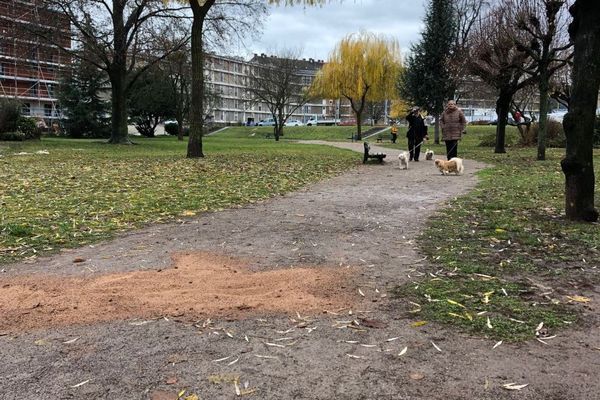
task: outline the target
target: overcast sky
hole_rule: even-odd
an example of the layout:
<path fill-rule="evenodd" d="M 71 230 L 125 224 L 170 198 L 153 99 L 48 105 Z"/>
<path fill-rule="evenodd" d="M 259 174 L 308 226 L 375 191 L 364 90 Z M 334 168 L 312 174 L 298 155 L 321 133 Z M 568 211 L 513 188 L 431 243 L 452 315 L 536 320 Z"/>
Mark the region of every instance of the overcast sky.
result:
<path fill-rule="evenodd" d="M 271 7 L 271 14 L 265 23 L 262 37 L 258 42 L 248 43 L 250 52 L 270 54 L 285 49 L 302 50 L 302 57 L 326 60 L 336 43 L 347 34 L 364 30 L 397 38 L 403 53 L 409 48 L 411 43 L 418 41 L 423 27 L 422 21 L 425 11 L 426 0 L 345 0 L 341 3 L 335 2 L 319 7 Z"/>

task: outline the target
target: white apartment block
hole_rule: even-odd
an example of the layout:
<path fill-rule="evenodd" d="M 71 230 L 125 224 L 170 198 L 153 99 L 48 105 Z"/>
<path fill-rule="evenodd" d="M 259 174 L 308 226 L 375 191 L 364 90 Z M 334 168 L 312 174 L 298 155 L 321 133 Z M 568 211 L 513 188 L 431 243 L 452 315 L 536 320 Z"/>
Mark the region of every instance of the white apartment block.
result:
<path fill-rule="evenodd" d="M 268 57 L 263 54 L 254 56 L 249 62 L 238 57 L 230 57 L 208 54 L 205 59 L 206 84 L 221 97 L 220 104 L 213 109 L 211 114 L 214 122 L 223 123 L 240 124 L 256 123 L 263 119 L 272 117 L 268 108 L 265 104 L 254 102 L 249 99 L 248 90 L 251 69 L 257 65 L 256 57 Z M 338 100 L 321 99 L 311 101 L 298 109 L 290 118 L 305 122 L 312 117 L 350 118 L 351 113 L 348 105 Z M 310 85 L 324 63 L 322 60 L 302 60 L 303 67 L 300 73 L 304 84 Z"/>

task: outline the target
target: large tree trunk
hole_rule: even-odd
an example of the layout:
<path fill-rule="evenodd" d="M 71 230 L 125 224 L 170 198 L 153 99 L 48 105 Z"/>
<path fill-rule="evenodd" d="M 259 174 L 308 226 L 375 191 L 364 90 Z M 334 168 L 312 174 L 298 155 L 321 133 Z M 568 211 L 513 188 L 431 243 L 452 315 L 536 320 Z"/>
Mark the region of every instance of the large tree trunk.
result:
<path fill-rule="evenodd" d="M 114 57 L 108 72 L 111 85 L 112 96 L 111 135 L 108 143 L 117 144 L 132 144 L 128 138 L 127 119 L 127 48 L 124 19 L 124 2 L 113 2 L 113 8 L 112 19 L 114 31 Z"/>
<path fill-rule="evenodd" d="M 440 122 L 439 124 L 440 115 L 438 112 L 437 114 L 433 114 L 435 120 L 434 127 L 434 144 L 439 144 L 440 142 Z"/>
<path fill-rule="evenodd" d="M 574 44 L 574 55 L 572 77 L 572 93 L 569 111 L 565 117 L 563 123 L 566 136 L 566 156 L 561 163 L 562 168 L 565 175 L 565 206 L 567 219 L 593 222 L 597 221 L 599 215 L 594 205 L 594 191 L 595 179 L 593 165 L 593 136 L 594 122 L 600 84 L 600 23 L 600 3 L 596 0 L 577 0 L 570 10 L 574 18 L 569 30 Z"/>
<path fill-rule="evenodd" d="M 549 100 L 549 78 L 545 74 L 541 74 L 539 85 L 540 107 L 538 131 L 537 146 L 538 144 L 537 156 L 537 160 L 545 160 L 545 154 L 547 138 L 547 119 Z"/>
<path fill-rule="evenodd" d="M 505 146 L 506 128 L 512 95 L 505 93 L 500 93 L 500 94 L 496 102 L 497 124 L 496 129 L 495 153 L 506 153 Z"/>
<path fill-rule="evenodd" d="M 362 113 L 357 111 L 355 111 L 356 118 L 357 128 L 356 140 L 362 140 L 362 131 L 361 127 L 362 123 Z"/>
<path fill-rule="evenodd" d="M 197 0 L 190 0 L 190 4 L 193 12 L 193 16 L 191 46 L 192 72 L 190 123 L 190 129 L 187 150 L 187 158 L 197 158 L 204 157 L 202 146 L 202 140 L 204 125 L 203 117 L 204 109 L 204 65 L 203 42 L 203 26 L 206 15 L 216 0 L 206 0 L 201 6 Z"/>
<path fill-rule="evenodd" d="M 178 141 L 183 141 L 184 136 L 184 132 L 183 121 L 184 121 L 182 116 L 178 116 L 176 119 L 178 124 L 178 133 L 177 138 L 178 136 Z"/>
<path fill-rule="evenodd" d="M 125 67 L 119 67 L 115 66 L 115 70 L 110 72 L 110 76 L 112 99 L 111 109 L 112 113 L 111 118 L 111 136 L 108 143 L 115 144 L 132 144 L 128 137 L 127 116 L 126 91 L 126 74 Z"/>

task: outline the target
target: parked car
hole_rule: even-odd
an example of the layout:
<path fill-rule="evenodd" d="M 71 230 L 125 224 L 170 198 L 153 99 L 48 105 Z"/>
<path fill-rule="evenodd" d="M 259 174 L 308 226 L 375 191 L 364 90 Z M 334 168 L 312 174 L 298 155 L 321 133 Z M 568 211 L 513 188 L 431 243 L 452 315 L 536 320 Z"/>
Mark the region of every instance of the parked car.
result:
<path fill-rule="evenodd" d="M 289 120 L 283 125 L 288 126 L 302 126 L 304 125 L 301 121 L 297 120 L 293 119 L 295 120 Z"/>
<path fill-rule="evenodd" d="M 266 119 L 261 120 L 256 124 L 259 126 L 275 126 L 275 120 L 272 118 L 268 118 Z"/>
<path fill-rule="evenodd" d="M 339 119 L 327 118 L 320 118 L 314 117 L 310 119 L 306 122 L 306 126 L 311 126 L 324 125 L 328 126 L 337 125 L 341 122 L 340 121 Z"/>

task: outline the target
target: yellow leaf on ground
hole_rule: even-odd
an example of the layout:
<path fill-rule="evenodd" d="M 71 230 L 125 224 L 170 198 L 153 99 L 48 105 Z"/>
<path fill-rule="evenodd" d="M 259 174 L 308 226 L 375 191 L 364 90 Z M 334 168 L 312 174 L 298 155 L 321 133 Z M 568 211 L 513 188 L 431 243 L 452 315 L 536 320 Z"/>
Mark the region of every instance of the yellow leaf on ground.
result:
<path fill-rule="evenodd" d="M 572 295 L 574 296 L 566 296 L 568 300 L 581 303 L 587 303 L 591 301 L 591 299 L 586 297 L 577 295 Z"/>
<path fill-rule="evenodd" d="M 417 321 L 413 323 L 410 325 L 413 327 L 419 327 L 427 324 L 429 322 L 425 321 Z"/>

